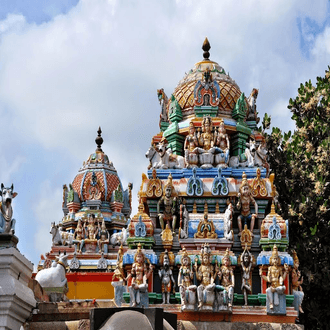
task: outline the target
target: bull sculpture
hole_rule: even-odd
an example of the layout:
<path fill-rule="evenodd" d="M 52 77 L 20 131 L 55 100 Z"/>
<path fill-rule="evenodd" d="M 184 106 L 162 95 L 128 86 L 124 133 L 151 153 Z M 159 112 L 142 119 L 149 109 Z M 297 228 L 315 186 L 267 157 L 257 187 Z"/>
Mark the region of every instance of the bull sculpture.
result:
<path fill-rule="evenodd" d="M 16 220 L 12 218 L 13 214 L 12 205 L 11 206 L 12 200 L 12 199 L 16 197 L 18 193 L 14 192 L 13 193 L 14 188 L 13 183 L 11 187 L 5 187 L 3 183 L 2 182 L 0 193 L 1 199 L 0 203 L 1 205 L 0 210 L 1 208 L 0 217 L 0 233 L 7 234 L 12 234 L 12 236 L 15 232 L 15 226 Z"/>

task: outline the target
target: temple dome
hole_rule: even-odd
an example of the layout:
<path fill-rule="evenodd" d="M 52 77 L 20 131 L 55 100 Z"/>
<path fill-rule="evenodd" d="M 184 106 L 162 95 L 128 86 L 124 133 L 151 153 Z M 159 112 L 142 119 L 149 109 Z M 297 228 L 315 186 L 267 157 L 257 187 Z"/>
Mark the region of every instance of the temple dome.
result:
<path fill-rule="evenodd" d="M 203 80 L 203 73 L 208 68 L 211 72 L 213 80 L 217 81 L 220 87 L 220 102 L 217 116 L 223 115 L 227 115 L 231 116 L 231 113 L 234 108 L 236 103 L 242 92 L 241 92 L 239 87 L 236 83 L 217 62 L 212 61 L 208 59 L 204 51 L 204 59 L 201 61 L 196 63 L 192 69 L 180 80 L 173 93 L 181 108 L 184 121 L 189 116 L 194 114 L 194 89 L 197 82 Z M 204 41 L 203 50 L 205 43 Z M 208 44 L 207 38 L 206 40 Z"/>
<path fill-rule="evenodd" d="M 123 196 L 123 190 L 122 185 L 115 168 L 106 154 L 102 151 L 101 146 L 103 141 L 101 137 L 101 131 L 100 128 L 98 132 L 99 136 L 95 139 L 98 146 L 96 151 L 89 156 L 86 162 L 84 162 L 82 167 L 72 182 L 72 186 L 74 190 L 78 194 L 80 201 L 95 200 L 99 200 L 102 202 L 111 202 L 113 198 L 113 192 L 118 190 L 118 195 L 121 191 L 121 198 L 118 199 L 122 202 Z"/>

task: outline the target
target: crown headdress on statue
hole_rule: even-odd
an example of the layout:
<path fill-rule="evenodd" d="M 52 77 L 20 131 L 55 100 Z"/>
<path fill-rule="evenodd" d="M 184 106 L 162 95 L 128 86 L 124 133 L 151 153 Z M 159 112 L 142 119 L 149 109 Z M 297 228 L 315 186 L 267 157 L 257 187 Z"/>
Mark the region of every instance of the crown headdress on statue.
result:
<path fill-rule="evenodd" d="M 174 191 L 175 193 L 174 187 L 172 181 L 172 177 L 171 172 L 168 177 L 168 179 L 164 187 L 164 193 L 168 186 L 169 188 L 170 186 L 173 195 Z"/>
<path fill-rule="evenodd" d="M 247 176 L 245 172 L 243 172 L 242 177 L 242 182 L 240 187 L 240 191 L 241 191 L 243 187 L 248 186 L 246 187 L 250 187 L 249 182 L 248 184 Z"/>
<path fill-rule="evenodd" d="M 183 247 L 182 250 L 182 257 L 181 261 L 183 258 L 187 258 L 189 261 L 190 264 L 191 260 L 185 247 Z"/>
<path fill-rule="evenodd" d="M 194 129 L 194 123 L 191 121 L 190 120 L 189 127 L 193 127 Z"/>
<path fill-rule="evenodd" d="M 230 263 L 231 261 L 229 252 L 229 248 L 227 248 L 224 256 L 222 260 L 227 259 L 228 259 Z"/>
<path fill-rule="evenodd" d="M 141 248 L 141 243 L 138 243 L 137 247 L 137 251 L 134 257 L 134 261 L 136 262 L 136 259 L 138 255 L 141 255 L 143 259 L 143 263 L 144 262 L 145 256 Z"/>
<path fill-rule="evenodd" d="M 211 250 L 208 243 L 205 243 L 201 250 L 201 255 L 202 257 L 206 254 L 210 256 L 211 254 Z"/>
<path fill-rule="evenodd" d="M 272 254 L 270 259 L 270 263 L 274 262 L 272 261 L 276 259 L 277 259 L 279 264 L 281 261 L 279 257 L 278 250 L 277 246 L 275 244 L 273 247 Z"/>

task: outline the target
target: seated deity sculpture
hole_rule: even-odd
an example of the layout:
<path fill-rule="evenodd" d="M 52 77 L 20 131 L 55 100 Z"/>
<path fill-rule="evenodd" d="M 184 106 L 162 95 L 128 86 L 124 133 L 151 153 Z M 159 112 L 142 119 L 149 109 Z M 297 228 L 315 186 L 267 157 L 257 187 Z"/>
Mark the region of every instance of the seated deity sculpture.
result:
<path fill-rule="evenodd" d="M 304 297 L 304 293 L 302 289 L 301 285 L 303 282 L 303 277 L 301 277 L 301 274 L 299 270 L 299 260 L 297 255 L 295 251 L 293 251 L 293 259 L 294 263 L 293 268 L 291 272 L 292 282 L 292 291 L 294 298 L 293 307 L 294 305 L 295 310 L 299 311 L 300 313 L 304 313 L 304 312 L 301 306 Z"/>
<path fill-rule="evenodd" d="M 177 215 L 176 216 L 177 206 L 177 200 L 175 196 L 175 191 L 174 187 L 172 183 L 172 178 L 171 173 L 168 178 L 168 180 L 165 186 L 163 195 L 158 202 L 157 207 L 157 211 L 162 231 L 163 232 L 165 228 L 164 223 L 165 221 L 172 229 L 173 235 L 175 235 L 175 230 Z M 161 213 L 161 208 L 163 208 L 163 213 Z"/>
<path fill-rule="evenodd" d="M 190 122 L 189 127 L 189 133 L 186 138 L 185 141 L 184 146 L 185 156 L 185 160 L 187 168 L 191 168 L 199 166 L 198 165 L 198 146 L 199 146 L 197 137 L 195 129 L 193 122 Z"/>
<path fill-rule="evenodd" d="M 214 239 L 218 238 L 218 236 L 215 231 L 215 227 L 214 226 L 213 221 L 208 219 L 208 212 L 207 203 L 205 206 L 203 220 L 200 221 L 197 228 L 197 231 L 194 236 L 196 238 L 201 238 Z"/>
<path fill-rule="evenodd" d="M 161 281 L 162 287 L 161 285 L 162 291 L 162 296 L 163 300 L 162 303 L 165 304 L 169 304 L 170 302 L 170 295 L 173 287 L 173 289 L 174 293 L 175 285 L 175 281 L 170 267 L 170 263 L 168 253 L 166 249 L 163 259 L 163 266 L 159 271 L 159 277 Z"/>
<path fill-rule="evenodd" d="M 197 286 L 192 284 L 193 276 L 194 278 L 194 273 L 191 264 L 191 260 L 184 246 L 182 250 L 183 251 L 181 261 L 181 266 L 179 270 L 178 279 L 179 290 L 181 298 L 181 307 L 182 311 L 189 310 L 194 310 L 197 299 L 196 298 L 196 294 Z"/>
<path fill-rule="evenodd" d="M 250 222 L 250 230 L 253 237 L 253 230 L 256 217 L 257 219 L 258 209 L 258 205 L 252 195 L 252 191 L 247 179 L 245 172 L 243 172 L 242 181 L 241 185 L 239 190 L 237 207 L 241 212 L 241 213 L 238 217 L 238 222 L 239 234 L 237 235 L 241 236 L 242 232 L 242 222 L 243 220 L 246 225 L 249 220 Z M 255 209 L 255 213 L 251 215 L 250 206 L 251 203 L 254 203 Z"/>
<path fill-rule="evenodd" d="M 100 229 L 99 227 L 99 237 L 100 237 L 97 242 L 100 255 L 102 252 L 107 253 L 108 253 L 109 235 L 108 231 L 107 231 L 104 219 L 103 218 L 102 224 Z"/>
<path fill-rule="evenodd" d="M 242 277 L 242 280 L 241 289 L 243 293 L 244 297 L 245 306 L 249 305 L 248 304 L 248 294 L 251 294 L 252 290 L 252 277 L 251 270 L 253 262 L 253 257 L 252 255 L 247 248 L 247 244 L 244 251 L 241 256 Z"/>
<path fill-rule="evenodd" d="M 203 118 L 202 125 L 202 133 L 198 135 L 198 140 L 199 146 L 198 150 L 199 154 L 199 161 L 203 169 L 213 168 L 214 158 L 214 154 L 215 150 L 214 145 L 214 135 L 212 132 L 212 121 L 211 117 L 207 116 Z"/>
<path fill-rule="evenodd" d="M 229 158 L 230 144 L 228 135 L 226 131 L 223 119 L 221 119 L 218 132 L 214 139 L 215 141 L 214 146 L 215 144 L 215 162 L 217 167 L 227 167 L 229 162 Z"/>
<path fill-rule="evenodd" d="M 98 226 L 95 223 L 95 215 L 93 214 L 89 214 L 88 217 L 88 224 L 85 223 L 84 226 L 85 239 L 82 240 L 80 249 L 82 252 L 82 250 L 85 245 L 87 246 L 86 243 L 94 245 L 93 246 L 93 251 L 88 251 L 91 252 L 95 252 L 97 241 L 98 230 Z"/>
<path fill-rule="evenodd" d="M 148 301 L 146 302 L 141 301 L 141 294 L 148 292 L 148 286 L 147 281 L 153 271 L 153 267 L 150 263 L 149 270 L 147 268 L 145 261 L 145 256 L 141 249 L 141 245 L 139 242 L 138 246 L 137 251 L 134 257 L 134 262 L 131 271 L 125 280 L 127 281 L 132 278 L 131 286 L 129 287 L 131 307 L 139 306 L 143 305 L 144 307 L 148 307 Z"/>
<path fill-rule="evenodd" d="M 215 276 L 214 272 L 213 265 L 211 265 L 211 252 L 210 248 L 208 244 L 204 244 L 202 248 L 200 256 L 201 258 L 201 266 L 197 267 L 197 257 L 195 260 L 194 271 L 196 272 L 196 276 L 200 283 L 197 289 L 198 305 L 198 310 L 206 310 L 213 311 L 213 306 L 215 299 L 215 295 L 214 291 L 215 289 L 214 276 Z"/>
<path fill-rule="evenodd" d="M 219 270 L 217 275 L 221 284 L 216 286 L 216 290 L 218 291 L 217 296 L 218 307 L 221 311 L 221 309 L 232 309 L 234 295 L 234 291 L 235 281 L 233 268 L 231 265 L 231 261 L 229 253 L 229 249 L 227 249 L 225 254 L 222 260 L 222 265 Z"/>
<path fill-rule="evenodd" d="M 81 253 L 82 252 L 81 249 L 82 242 L 85 236 L 84 229 L 81 223 L 81 219 L 78 219 L 78 223 L 76 228 L 74 232 L 73 243 L 75 244 L 77 253 Z"/>
<path fill-rule="evenodd" d="M 284 264 L 284 272 L 282 271 L 281 262 L 278 254 L 278 250 L 275 244 L 273 248 L 272 254 L 269 261 L 270 265 L 268 268 L 267 276 L 263 275 L 261 267 L 259 273 L 262 278 L 271 285 L 266 289 L 266 294 L 267 304 L 269 304 L 270 311 L 274 311 L 274 306 L 280 308 L 280 296 L 285 295 L 286 286 L 283 284 L 286 277 L 288 273 L 289 267 L 287 264 Z M 284 307 L 285 309 L 285 304 Z"/>

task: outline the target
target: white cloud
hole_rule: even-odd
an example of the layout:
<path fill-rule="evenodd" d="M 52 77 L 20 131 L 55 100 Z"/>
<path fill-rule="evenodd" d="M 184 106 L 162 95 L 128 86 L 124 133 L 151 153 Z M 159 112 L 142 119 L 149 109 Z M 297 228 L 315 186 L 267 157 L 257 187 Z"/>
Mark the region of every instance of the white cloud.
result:
<path fill-rule="evenodd" d="M 52 220 L 58 222 L 61 218 L 61 184 L 71 182 L 82 163 L 95 148 L 94 140 L 97 128 L 101 125 L 105 142 L 103 148 L 113 162 L 126 189 L 128 182 L 134 182 L 133 201 L 135 208 L 138 202 L 136 197 L 141 181 L 141 173 L 146 171 L 148 164 L 144 155 L 150 144 L 151 137 L 159 132 L 158 123 L 160 108 L 156 95 L 156 90 L 163 87 L 169 97 L 182 76 L 198 61 L 202 59 L 202 44 L 206 35 L 211 43 L 211 59 L 217 61 L 236 81 L 247 96 L 253 87 L 259 88 L 257 108 L 261 116 L 266 112 L 272 115 L 274 124 L 286 129 L 283 123 L 291 128 L 290 111 L 286 108 L 290 97 L 295 97 L 299 84 L 324 72 L 328 64 L 329 44 L 329 28 L 316 37 L 312 60 L 302 57 L 300 46 L 300 38 L 297 20 L 305 20 L 307 16 L 321 26 L 325 19 L 327 5 L 323 2 L 295 1 L 258 1 L 240 2 L 210 1 L 200 2 L 172 1 L 167 2 L 145 1 L 139 2 L 91 1 L 85 0 L 80 2 L 65 15 L 61 14 L 50 21 L 39 25 L 27 23 L 22 15 L 9 15 L 0 24 L 0 115 L 5 126 L 10 129 L 13 136 L 0 142 L 5 154 L 3 162 L 10 168 L 8 159 L 17 160 L 15 172 L 18 181 L 25 190 L 19 193 L 23 201 L 33 192 L 38 191 L 38 204 L 33 207 L 37 221 L 28 209 L 32 204 L 25 203 L 18 212 L 37 234 L 41 241 L 37 245 L 38 253 L 48 251 L 45 247 L 50 245 L 49 225 Z M 13 182 L 15 177 L 13 171 L 10 175 Z"/>

